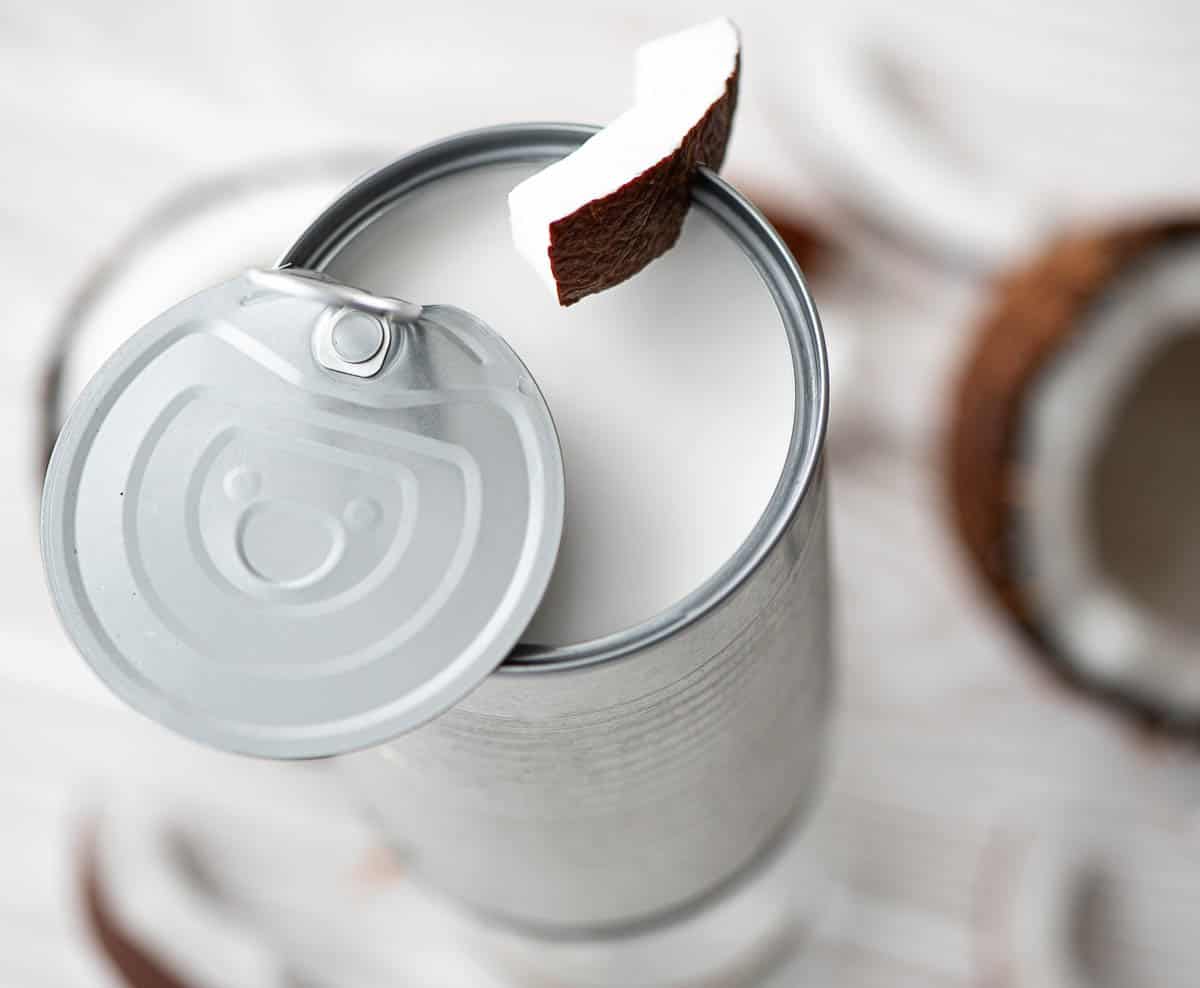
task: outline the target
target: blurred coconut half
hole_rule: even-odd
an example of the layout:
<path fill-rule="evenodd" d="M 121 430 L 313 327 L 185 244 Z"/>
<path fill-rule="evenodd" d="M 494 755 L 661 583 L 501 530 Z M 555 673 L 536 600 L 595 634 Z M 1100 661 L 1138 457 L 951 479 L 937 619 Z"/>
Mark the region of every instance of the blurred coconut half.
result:
<path fill-rule="evenodd" d="M 1029 265 L 999 281 L 961 378 L 952 412 L 948 467 L 951 499 L 958 528 L 976 568 L 1050 665 L 1067 679 L 1129 715 L 1176 733 L 1200 737 L 1200 218 L 1121 227 L 1062 239 Z"/>
<path fill-rule="evenodd" d="M 1145 814 L 1131 815 L 1112 806 L 1064 805 L 1060 819 L 1046 818 L 1045 807 L 1029 806 L 1023 816 L 997 829 L 981 854 L 975 887 L 974 920 L 980 985 L 1000 988 L 1194 988 L 1200 948 L 1194 933 L 1200 890 L 1194 878 L 1200 855 L 1188 825 L 1146 820 Z"/>

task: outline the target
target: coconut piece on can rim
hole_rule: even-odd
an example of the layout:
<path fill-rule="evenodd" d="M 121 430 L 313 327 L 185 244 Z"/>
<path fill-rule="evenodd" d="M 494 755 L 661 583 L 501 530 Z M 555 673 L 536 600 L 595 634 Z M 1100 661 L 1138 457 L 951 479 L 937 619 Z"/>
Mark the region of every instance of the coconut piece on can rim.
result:
<path fill-rule="evenodd" d="M 955 526 L 978 573 L 1034 646 L 1034 652 L 1062 679 L 1137 721 L 1171 734 L 1200 739 L 1200 628 L 1154 598 L 1161 588 L 1141 588 L 1120 552 L 1142 548 L 1145 523 L 1158 525 L 1158 533 L 1187 526 L 1175 512 L 1184 501 L 1164 484 L 1162 471 L 1176 469 L 1178 457 L 1156 456 L 1159 438 L 1177 448 L 1195 428 L 1188 409 L 1200 402 L 1200 216 L 1129 224 L 1063 237 L 1027 266 L 998 281 L 956 390 L 947 445 L 947 479 Z M 1132 491 L 1143 477 L 1113 477 L 1123 470 L 1153 471 L 1166 500 L 1150 515 L 1144 510 L 1113 520 L 1113 483 Z M 1146 390 L 1165 387 L 1172 402 L 1151 441 L 1130 435 L 1133 422 L 1145 433 Z M 1181 403 L 1180 375 L 1195 375 Z M 1200 490 L 1183 493 L 1200 505 Z M 1126 546 L 1114 554 L 1114 540 Z"/>
<path fill-rule="evenodd" d="M 737 100 L 740 65 L 740 40 L 736 26 L 723 17 L 642 45 L 636 56 L 635 105 L 573 152 L 522 182 L 509 194 L 510 215 L 515 246 L 565 306 L 627 280 L 675 244 L 690 204 L 690 180 L 698 165 L 719 169 L 724 160 Z"/>

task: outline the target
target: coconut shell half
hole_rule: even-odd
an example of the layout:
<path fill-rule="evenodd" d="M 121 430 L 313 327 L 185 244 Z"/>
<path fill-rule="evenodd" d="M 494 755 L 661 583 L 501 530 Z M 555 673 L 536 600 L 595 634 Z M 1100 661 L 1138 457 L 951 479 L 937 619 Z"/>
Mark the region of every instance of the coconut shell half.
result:
<path fill-rule="evenodd" d="M 724 160 L 737 101 L 740 70 L 740 41 L 734 24 L 722 18 L 647 44 L 638 52 L 636 105 L 569 155 L 521 183 L 509 196 L 514 243 L 565 307 L 627 280 L 676 243 L 689 207 L 691 178 L 701 164 L 719 170 Z"/>
<path fill-rule="evenodd" d="M 85 832 L 78 855 L 79 890 L 84 920 L 95 945 L 128 988 L 195 988 L 152 949 L 141 943 L 134 934 L 125 927 L 112 906 L 102 880 L 98 859 L 96 827 L 93 823 Z"/>
<path fill-rule="evenodd" d="M 1126 385 L 1149 375 L 1150 345 L 1164 319 L 1190 319 L 1189 333 L 1200 332 L 1200 217 L 1137 223 L 1064 237 L 1023 268 L 996 282 L 954 395 L 947 446 L 947 477 L 954 523 L 978 574 L 1034 647 L 1033 652 L 1063 680 L 1138 721 L 1174 734 L 1200 737 L 1200 702 L 1195 695 L 1200 653 L 1189 654 L 1199 641 L 1178 628 L 1166 628 L 1137 597 L 1099 572 L 1085 590 L 1061 575 L 1084 565 L 1103 569 L 1106 554 L 1077 509 L 1049 518 L 1053 498 L 1044 492 L 1098 484 L 1110 455 L 1078 453 L 1074 447 L 1118 432 L 1131 412 Z M 1174 284 L 1197 285 L 1182 302 L 1163 273 L 1174 266 Z M 1131 656 L 1163 646 L 1174 653 L 1171 663 L 1157 655 Z M 1176 449 L 1189 423 L 1175 422 Z M 1127 519 L 1132 527 L 1145 522 L 1146 510 Z M 1141 477 L 1126 478 L 1126 486 L 1137 490 Z M 1078 495 L 1061 503 L 1087 507 Z M 1125 383 L 1105 390 L 1108 379 Z M 1193 393 L 1200 399 L 1200 378 Z"/>

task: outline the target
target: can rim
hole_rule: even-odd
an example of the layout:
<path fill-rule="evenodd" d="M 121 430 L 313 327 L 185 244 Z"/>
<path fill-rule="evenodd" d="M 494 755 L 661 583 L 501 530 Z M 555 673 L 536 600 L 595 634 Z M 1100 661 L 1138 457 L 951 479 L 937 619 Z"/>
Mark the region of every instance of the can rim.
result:
<path fill-rule="evenodd" d="M 705 208 L 734 237 L 755 266 L 776 303 L 791 352 L 795 395 L 792 431 L 780 478 L 759 519 L 732 556 L 704 581 L 676 603 L 632 627 L 588 641 L 558 646 L 518 645 L 496 671 L 509 674 L 542 673 L 593 666 L 627 657 L 674 635 L 711 613 L 751 578 L 781 538 L 817 476 L 829 414 L 828 362 L 823 330 L 807 284 L 788 248 L 760 211 L 750 201 L 711 170 L 702 168 L 693 185 L 693 202 Z M 449 175 L 496 163 L 548 160 L 569 153 L 600 129 L 592 125 L 565 123 L 517 123 L 472 130 L 425 145 L 357 181 L 311 223 L 279 261 L 279 265 L 322 270 L 342 246 L 391 202 L 416 188 Z"/>

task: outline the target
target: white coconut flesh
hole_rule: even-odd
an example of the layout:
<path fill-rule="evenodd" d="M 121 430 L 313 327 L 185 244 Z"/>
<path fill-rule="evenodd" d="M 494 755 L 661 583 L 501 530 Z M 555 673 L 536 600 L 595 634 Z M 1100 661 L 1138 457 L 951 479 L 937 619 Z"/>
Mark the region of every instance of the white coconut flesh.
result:
<path fill-rule="evenodd" d="M 719 18 L 643 45 L 635 55 L 635 105 L 568 155 L 516 186 L 508 197 L 514 245 L 552 291 L 557 291 L 550 259 L 551 225 L 589 203 L 611 194 L 678 150 L 687 134 L 725 93 L 727 82 L 737 68 L 740 41 L 736 27 L 726 18 Z"/>
<path fill-rule="evenodd" d="M 1151 704 L 1169 714 L 1200 715 L 1200 243 L 1159 249 L 1135 266 L 1075 331 L 1065 349 L 1042 375 L 1028 400 L 1022 426 L 1022 505 L 1016 534 L 1018 561 L 1027 580 L 1037 621 L 1057 653 L 1093 681 Z"/>

